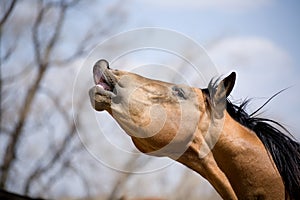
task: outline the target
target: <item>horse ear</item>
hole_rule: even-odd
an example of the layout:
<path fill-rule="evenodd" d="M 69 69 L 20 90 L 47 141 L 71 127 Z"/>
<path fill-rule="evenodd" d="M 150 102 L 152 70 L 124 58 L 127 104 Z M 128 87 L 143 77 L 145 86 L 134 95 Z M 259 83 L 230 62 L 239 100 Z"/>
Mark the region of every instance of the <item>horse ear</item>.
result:
<path fill-rule="evenodd" d="M 232 90 L 235 84 L 236 78 L 236 74 L 237 73 L 233 72 L 232 73 L 222 80 L 219 85 L 222 84 L 222 86 L 225 90 L 226 94 L 226 97 L 228 97 Z"/>
<path fill-rule="evenodd" d="M 237 73 L 233 72 L 232 73 L 221 81 L 218 80 L 214 82 L 211 80 L 206 90 L 203 90 L 208 96 L 209 101 L 208 101 L 211 108 L 213 114 L 215 118 L 219 119 L 223 117 L 224 111 L 226 108 L 226 100 L 229 95 L 231 92 L 234 86 L 236 78 L 236 74 Z"/>

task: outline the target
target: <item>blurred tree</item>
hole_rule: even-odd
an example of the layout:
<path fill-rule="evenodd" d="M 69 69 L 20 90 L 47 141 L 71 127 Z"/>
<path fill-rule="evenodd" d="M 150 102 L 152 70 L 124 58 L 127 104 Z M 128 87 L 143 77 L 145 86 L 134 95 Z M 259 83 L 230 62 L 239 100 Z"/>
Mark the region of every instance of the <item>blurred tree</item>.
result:
<path fill-rule="evenodd" d="M 78 115 L 86 109 L 83 104 L 88 101 L 87 90 L 75 91 L 82 94 L 82 98 L 72 103 L 73 80 L 83 59 L 94 46 L 117 30 L 126 18 L 126 14 L 123 10 L 125 1 L 117 0 L 107 1 L 81 0 L 6 0 L 0 2 L 0 130 L 0 188 L 32 196 L 41 196 L 47 198 L 56 198 L 60 196 L 73 195 L 83 192 L 85 200 L 90 195 L 105 194 L 97 199 L 118 199 L 126 193 L 129 197 L 147 196 L 156 189 L 155 196 L 167 195 L 172 199 L 197 199 L 202 196 L 203 189 L 199 183 L 200 177 L 191 172 L 182 175 L 182 180 L 172 184 L 173 178 L 179 174 L 165 173 L 169 170 L 139 176 L 131 173 L 118 173 L 114 171 L 114 177 L 104 171 L 99 178 L 95 171 L 101 167 L 91 161 L 91 156 L 87 154 L 76 136 L 76 128 L 90 129 L 85 121 L 80 120 Z M 150 158 L 114 158 L 121 160 L 130 172 L 147 164 Z M 91 172 L 81 165 L 88 165 Z M 74 108 L 75 113 L 70 112 L 72 104 Z M 106 151 L 99 141 L 102 151 Z M 64 180 L 63 184 L 57 184 L 60 180 Z M 116 155 L 109 155 L 113 159 Z M 182 71 L 186 70 L 183 64 Z M 78 122 L 75 127 L 74 121 Z M 215 199 L 216 195 L 210 198 Z M 131 184 L 127 184 L 130 179 Z"/>
<path fill-rule="evenodd" d="M 75 108 L 76 112 L 81 112 L 82 102 L 86 101 L 86 91 L 81 91 L 83 100 L 78 102 L 72 102 L 72 81 L 76 71 L 75 67 L 82 58 L 102 39 L 116 30 L 125 18 L 121 1 L 102 2 L 99 6 L 99 2 L 90 0 L 86 1 L 74 0 L 47 0 L 31 1 L 9 0 L 0 2 L 0 62 L 1 66 L 0 73 L 0 99 L 1 107 L 0 120 L 1 124 L 0 141 L 0 188 L 12 190 L 20 193 L 47 196 L 51 196 L 49 192 L 52 185 L 66 174 L 71 173 L 79 178 L 84 186 L 86 193 L 89 194 L 89 184 L 82 172 L 72 164 L 73 155 L 83 150 L 81 143 L 74 139 L 76 128 L 74 121 L 79 113 L 72 114 L 71 109 L 72 103 Z M 92 11 L 97 5 L 99 15 L 94 16 Z"/>

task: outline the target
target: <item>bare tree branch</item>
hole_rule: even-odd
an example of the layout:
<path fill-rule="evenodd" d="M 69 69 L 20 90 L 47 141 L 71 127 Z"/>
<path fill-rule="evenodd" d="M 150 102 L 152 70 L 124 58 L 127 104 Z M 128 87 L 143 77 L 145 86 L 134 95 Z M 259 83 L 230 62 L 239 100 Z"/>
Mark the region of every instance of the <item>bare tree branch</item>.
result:
<path fill-rule="evenodd" d="M 9 174 L 10 168 L 14 161 L 16 156 L 16 147 L 19 141 L 22 131 L 23 127 L 26 122 L 26 119 L 28 115 L 32 105 L 32 103 L 38 89 L 40 83 L 44 76 L 46 69 L 47 68 L 40 68 L 38 75 L 33 84 L 27 92 L 25 100 L 23 104 L 24 106 L 21 110 L 19 114 L 19 118 L 13 130 L 10 134 L 11 135 L 10 140 L 6 148 L 5 155 L 2 167 L 2 173 L 0 179 L 0 188 L 5 188 L 6 186 L 6 182 Z"/>
<path fill-rule="evenodd" d="M 71 120 L 67 112 L 63 106 L 62 104 L 61 106 L 61 102 L 59 98 L 60 97 L 55 96 L 55 93 L 54 95 L 52 91 L 45 87 L 41 87 L 40 90 L 43 93 L 52 101 L 54 105 L 54 109 L 56 109 L 62 116 L 66 124 L 69 124 L 72 119 Z"/>
<path fill-rule="evenodd" d="M 27 194 L 34 191 L 38 193 L 39 191 L 44 192 L 42 184 L 37 186 L 37 183 L 44 182 L 46 176 L 46 185 L 52 185 L 60 178 L 62 173 L 70 172 L 80 178 L 88 196 L 90 192 L 89 182 L 85 177 L 83 172 L 72 162 L 72 158 L 67 154 L 72 150 L 72 155 L 78 152 L 72 149 L 78 148 L 81 151 L 80 145 L 74 145 L 76 130 L 76 126 L 68 106 L 64 105 L 60 94 L 57 94 L 46 87 L 42 87 L 44 81 L 53 78 L 47 75 L 50 68 L 57 66 L 66 66 L 91 50 L 94 45 L 99 39 L 111 32 L 115 25 L 120 22 L 117 15 L 119 11 L 119 4 L 100 19 L 97 30 L 91 31 L 87 28 L 87 33 L 83 38 L 79 37 L 73 52 L 67 56 L 63 54 L 55 55 L 56 50 L 65 50 L 66 45 L 59 42 L 65 35 L 68 36 L 63 28 L 67 23 L 69 9 L 77 4 L 80 0 L 57 0 L 55 1 L 39 1 L 35 2 L 34 6 L 37 10 L 34 16 L 21 13 L 21 17 L 25 16 L 25 24 L 30 29 L 29 41 L 27 36 L 20 38 L 31 42 L 33 54 L 27 54 L 31 56 L 26 62 L 29 66 L 21 66 L 20 72 L 10 75 L 8 74 L 3 78 L 0 73 L 0 87 L 1 97 L 6 96 L 9 101 L 12 97 L 16 99 L 16 105 L 21 105 L 21 107 L 14 107 L 15 104 L 8 101 L 5 106 L 11 106 L 4 110 L 12 117 L 5 117 L 7 124 L 0 126 L 1 133 L 4 133 L 7 140 L 2 148 L 4 151 L 0 163 L 0 188 L 6 189 L 10 188 L 16 184 L 18 179 L 15 179 L 13 170 L 19 168 L 19 163 L 17 157 L 17 152 L 20 152 L 20 145 L 22 148 L 21 138 L 30 131 L 37 133 L 38 131 L 32 129 L 38 125 L 48 132 L 51 131 L 51 126 L 55 127 L 55 123 L 44 125 L 42 120 L 38 119 L 41 116 L 45 117 L 49 110 L 53 108 L 55 112 L 54 116 L 58 115 L 62 116 L 61 125 L 68 128 L 60 133 L 60 139 L 62 139 L 60 145 L 57 145 L 57 139 L 49 145 L 49 151 L 39 158 L 35 159 L 29 174 L 22 174 L 26 179 L 18 187 Z M 21 97 L 10 94 L 12 86 L 20 84 L 17 80 L 24 78 L 24 74 L 29 74 L 34 76 L 29 82 L 24 84 L 24 91 L 21 95 Z M 13 58 L 18 60 L 19 53 L 15 51 L 23 47 L 15 42 L 1 55 L 1 61 Z M 4 25 L 9 25 L 7 20 L 19 1 L 14 0 L 10 3 L 7 11 L 1 19 L 0 36 L 0 42 L 2 41 L 1 28 Z M 41 100 L 38 95 L 42 93 L 46 95 L 51 105 L 48 104 L 46 110 L 40 108 L 37 115 L 34 108 L 36 102 Z M 84 100 L 76 102 L 77 112 L 80 112 Z M 17 9 L 28 6 L 27 4 L 20 4 Z M 11 40 L 12 35 L 9 34 L 4 36 Z M 52 172 L 59 169 L 59 173 L 53 175 Z M 3 115 L 2 109 L 0 115 L 1 120 Z M 4 87 L 2 91 L 2 83 L 5 83 Z M 0 98 L 1 107 L 4 106 Z M 21 157 L 22 161 L 28 157 Z M 16 31 L 12 25 L 12 31 Z M 35 123 L 36 119 L 41 123 Z M 6 66 L 7 71 L 10 66 Z M 28 149 L 29 154 L 32 149 Z"/>
<path fill-rule="evenodd" d="M 11 14 L 16 4 L 17 0 L 12 0 L 6 11 L 4 11 L 4 15 L 3 16 L 0 20 L 0 45 L 2 45 L 2 30 L 3 26 Z M 11 53 L 8 53 L 11 51 L 7 51 L 4 57 L 2 59 L 2 52 L 1 51 L 0 61 L 0 93 L 2 94 L 3 81 L 2 80 L 2 65 L 5 58 L 8 58 Z M 2 113 L 2 95 L 0 95 L 0 110 Z M 0 114 L 0 125 L 2 125 L 2 114 Z M 0 46 L 0 48 L 0 52 L 2 49 Z M 0 183 L 0 189 L 1 187 L 1 181 Z"/>
<path fill-rule="evenodd" d="M 15 80 L 20 80 L 22 78 L 26 77 L 26 75 L 28 75 L 33 69 L 33 63 L 29 63 L 29 64 L 23 67 L 20 72 L 17 73 L 9 76 L 2 77 L 2 82 L 3 80 L 4 85 L 11 84 L 13 84 L 17 81 Z"/>
<path fill-rule="evenodd" d="M 1 64 L 5 63 L 11 56 L 17 47 L 17 42 L 15 42 L 11 47 L 10 46 L 2 56 L 1 54 Z"/>
<path fill-rule="evenodd" d="M 54 27 L 55 31 L 51 38 L 50 38 L 49 42 L 46 47 L 44 58 L 44 61 L 49 62 L 49 57 L 51 53 L 53 48 L 57 42 L 58 40 L 59 35 L 60 35 L 64 20 L 65 20 L 66 13 L 66 9 L 69 8 L 64 4 L 62 2 L 60 9 L 59 16 L 57 20 L 56 25 Z"/>
<path fill-rule="evenodd" d="M 135 173 L 131 173 L 127 172 L 128 173 L 124 173 L 119 176 L 108 198 L 108 200 L 114 200 L 119 199 L 119 195 L 120 191 L 129 180 L 129 178 Z M 151 160 L 149 158 L 142 163 L 139 163 L 139 157 L 133 156 L 129 158 L 125 164 L 127 170 L 128 169 L 129 171 L 133 171 L 137 169 Z"/>
<path fill-rule="evenodd" d="M 69 155 L 62 163 L 57 171 L 60 173 L 56 173 L 48 179 L 47 183 L 43 186 L 41 190 L 39 195 L 41 195 L 43 194 L 51 188 L 61 177 L 63 175 L 66 173 L 71 171 L 72 172 L 80 179 L 84 188 L 86 192 L 86 198 L 89 198 L 91 195 L 90 186 L 89 181 L 81 171 L 74 166 L 73 166 L 71 161 L 71 157 Z M 78 153 L 78 149 L 79 151 L 83 151 L 82 150 L 81 144 L 79 148 L 73 148 L 71 152 L 68 154 L 73 155 L 74 155 Z"/>
<path fill-rule="evenodd" d="M 58 21 L 55 27 L 54 32 L 49 42 L 46 47 L 46 51 L 43 57 L 47 60 L 41 60 L 41 49 L 38 34 L 38 29 L 41 24 L 44 15 L 46 10 L 48 9 L 50 4 L 47 4 L 47 6 L 43 7 L 38 15 L 33 28 L 33 40 L 36 58 L 37 63 L 39 67 L 38 74 L 34 82 L 27 92 L 24 103 L 23 102 L 23 107 L 20 111 L 18 120 L 14 128 L 10 134 L 11 135 L 10 140 L 6 148 L 5 154 L 2 166 L 2 173 L 0 179 L 0 188 L 5 188 L 7 179 L 8 178 L 11 166 L 14 162 L 16 157 L 16 152 L 19 140 L 22 133 L 23 128 L 32 105 L 33 101 L 41 82 L 43 79 L 48 66 L 49 66 L 48 59 L 51 52 L 57 40 L 60 33 L 63 22 L 65 16 L 66 6 L 62 4 L 60 12 L 60 16 Z"/>
<path fill-rule="evenodd" d="M 41 7 L 39 12 L 34 23 L 32 30 L 32 39 L 35 53 L 34 51 L 34 53 L 36 61 L 36 63 L 40 64 L 41 62 L 41 45 L 39 40 L 38 31 L 39 28 L 42 22 L 43 16 L 47 7 L 42 7 L 42 2 L 39 2 L 39 5 L 37 6 Z"/>
<path fill-rule="evenodd" d="M 3 12 L 5 13 L 4 14 L 0 21 L 0 33 L 2 28 L 2 27 L 11 14 L 16 4 L 17 0 L 12 0 L 7 10 Z"/>
<path fill-rule="evenodd" d="M 41 175 L 45 173 L 53 167 L 54 163 L 56 163 L 60 159 L 63 154 L 63 153 L 68 146 L 68 145 L 72 140 L 76 132 L 76 126 L 74 122 L 73 124 L 69 129 L 69 130 L 64 139 L 62 144 L 61 144 L 60 148 L 58 148 L 52 158 L 45 166 L 41 167 L 39 167 L 33 171 L 27 180 L 24 187 L 24 192 L 25 194 L 29 194 L 32 184 L 35 180 L 39 179 Z"/>
<path fill-rule="evenodd" d="M 26 182 L 24 188 L 24 192 L 25 194 L 29 194 L 32 183 L 36 180 L 40 178 L 40 176 L 50 170 L 57 161 L 60 160 L 64 152 L 71 142 L 73 138 L 76 134 L 77 126 L 80 124 L 75 124 L 72 118 L 68 120 L 69 122 L 69 129 L 65 135 L 65 137 L 62 143 L 58 149 L 57 149 L 52 158 L 45 166 L 41 167 L 39 167 L 32 172 Z M 78 108 L 79 113 L 83 106 L 83 103 L 81 102 L 78 107 Z M 36 162 L 39 163 L 40 161 Z M 44 158 L 44 156 L 41 157 Z M 77 121 L 79 120 L 74 120 Z"/>

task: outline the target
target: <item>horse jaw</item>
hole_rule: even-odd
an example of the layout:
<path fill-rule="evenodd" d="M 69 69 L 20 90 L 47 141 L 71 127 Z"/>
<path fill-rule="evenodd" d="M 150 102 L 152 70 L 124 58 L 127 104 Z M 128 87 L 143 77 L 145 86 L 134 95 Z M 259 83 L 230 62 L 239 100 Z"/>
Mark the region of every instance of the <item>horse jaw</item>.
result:
<path fill-rule="evenodd" d="M 136 147 L 142 152 L 158 156 L 178 157 L 188 148 L 189 144 L 192 139 L 198 124 L 200 114 L 198 98 L 194 88 L 181 85 L 176 85 L 143 77 L 133 73 L 123 72 L 119 72 L 118 81 L 115 87 L 116 93 L 116 97 L 112 99 L 111 108 L 111 115 L 119 124 L 126 133 L 131 136 Z M 181 93 L 177 94 L 180 87 Z"/>

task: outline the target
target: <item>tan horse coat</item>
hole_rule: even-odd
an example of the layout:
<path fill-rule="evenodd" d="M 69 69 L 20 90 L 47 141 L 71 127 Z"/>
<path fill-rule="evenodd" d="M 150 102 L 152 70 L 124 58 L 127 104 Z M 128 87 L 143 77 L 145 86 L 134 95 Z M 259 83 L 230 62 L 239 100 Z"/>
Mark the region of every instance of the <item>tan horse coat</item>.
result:
<path fill-rule="evenodd" d="M 285 189 L 280 174 L 264 146 L 255 133 L 240 124 L 230 117 L 225 108 L 215 111 L 209 103 L 209 98 L 201 89 L 180 85 L 172 84 L 146 78 L 133 73 L 109 69 L 107 61 L 99 60 L 94 67 L 94 77 L 96 85 L 90 91 L 90 99 L 95 110 L 100 111 L 107 110 L 132 139 L 135 145 L 141 152 L 156 156 L 167 156 L 181 163 L 195 171 L 208 180 L 221 196 L 225 199 L 261 199 L 280 200 L 285 198 Z M 232 90 L 235 80 L 235 74 L 233 73 L 220 83 L 215 92 L 222 98 L 226 98 Z"/>

